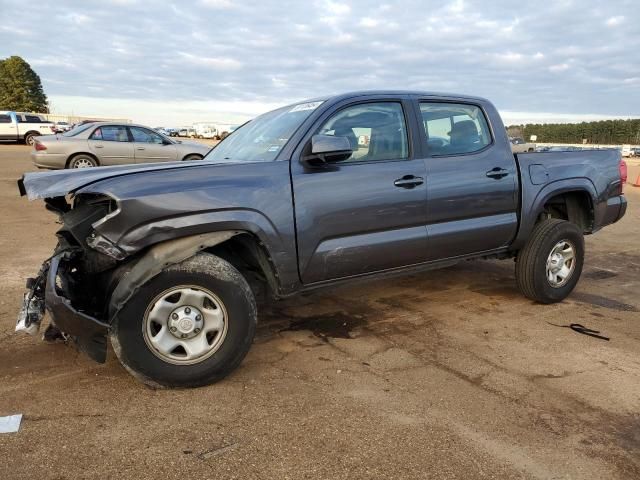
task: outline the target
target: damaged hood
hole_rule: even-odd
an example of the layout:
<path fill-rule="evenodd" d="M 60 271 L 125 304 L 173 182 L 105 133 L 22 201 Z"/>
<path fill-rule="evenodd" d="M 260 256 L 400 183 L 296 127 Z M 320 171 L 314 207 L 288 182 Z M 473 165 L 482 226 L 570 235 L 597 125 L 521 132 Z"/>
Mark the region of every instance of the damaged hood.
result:
<path fill-rule="evenodd" d="M 48 172 L 41 172 L 25 173 L 18 183 L 20 194 L 25 195 L 31 200 L 64 196 L 93 183 L 103 180 L 136 173 L 161 170 L 172 170 L 184 168 L 192 168 L 213 162 L 194 161 L 190 162 L 180 162 L 158 163 L 139 165 L 135 164 L 118 166 L 101 167 L 82 169 L 74 169 L 56 170 Z"/>

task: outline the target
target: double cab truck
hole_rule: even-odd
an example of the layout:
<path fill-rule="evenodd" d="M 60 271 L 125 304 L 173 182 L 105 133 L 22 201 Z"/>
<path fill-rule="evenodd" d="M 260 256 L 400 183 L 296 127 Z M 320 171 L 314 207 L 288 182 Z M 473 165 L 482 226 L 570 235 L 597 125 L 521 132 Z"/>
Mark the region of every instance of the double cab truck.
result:
<path fill-rule="evenodd" d="M 31 199 L 43 198 L 48 209 L 59 214 L 58 246 L 28 286 L 16 329 L 36 333 L 46 310 L 50 315 L 49 338 L 61 332 L 97 361 L 105 362 L 108 338 L 122 364 L 142 382 L 171 387 L 194 387 L 218 381 L 237 368 L 251 346 L 256 328 L 258 299 L 266 292 L 276 299 L 357 279 L 388 276 L 447 266 L 463 260 L 483 258 L 514 259 L 516 283 L 525 296 L 543 304 L 561 301 L 572 292 L 582 272 L 585 250 L 583 237 L 617 221 L 625 214 L 626 167 L 618 150 L 513 154 L 502 120 L 491 102 L 477 97 L 418 92 L 380 91 L 351 93 L 305 101 L 268 112 L 243 125 L 212 149 L 202 161 L 120 166 L 81 170 L 25 174 L 18 183 L 21 193 Z"/>
<path fill-rule="evenodd" d="M 37 136 L 55 134 L 58 129 L 55 124 L 44 119 L 38 115 L 30 113 L 23 113 L 11 111 L 0 111 L 0 141 L 24 142 L 28 145 L 33 145 Z"/>

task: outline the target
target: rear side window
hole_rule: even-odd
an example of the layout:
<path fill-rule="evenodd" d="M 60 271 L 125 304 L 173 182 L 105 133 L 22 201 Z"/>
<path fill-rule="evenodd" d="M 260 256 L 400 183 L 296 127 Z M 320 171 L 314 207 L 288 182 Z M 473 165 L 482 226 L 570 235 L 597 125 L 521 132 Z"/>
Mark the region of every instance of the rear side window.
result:
<path fill-rule="evenodd" d="M 407 133 L 402 105 L 397 102 L 380 102 L 360 104 L 348 107 L 338 112 L 327 120 L 318 133 L 326 135 L 347 137 L 353 150 L 352 156 L 345 162 L 359 162 L 393 160 L 409 158 Z"/>
<path fill-rule="evenodd" d="M 485 116 L 481 109 L 475 105 L 433 102 L 420 102 L 420 109 L 424 127 L 427 138 L 428 154 L 432 156 L 465 154 L 479 151 L 491 144 L 491 136 Z"/>
<path fill-rule="evenodd" d="M 89 139 L 96 140 L 110 141 L 121 142 L 128 142 L 129 140 L 127 131 L 125 127 L 121 126 L 104 126 L 96 128 Z"/>
<path fill-rule="evenodd" d="M 9 115 L 5 115 L 3 114 L 1 115 L 0 116 L 0 123 L 12 123 L 11 117 Z"/>

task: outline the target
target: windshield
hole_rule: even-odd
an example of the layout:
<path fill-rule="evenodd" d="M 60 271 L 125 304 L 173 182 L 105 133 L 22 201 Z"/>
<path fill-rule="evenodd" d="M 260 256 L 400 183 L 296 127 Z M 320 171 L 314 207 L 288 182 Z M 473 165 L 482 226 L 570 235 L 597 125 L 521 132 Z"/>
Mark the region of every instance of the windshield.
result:
<path fill-rule="evenodd" d="M 262 115 L 238 128 L 211 151 L 204 159 L 219 162 L 265 162 L 274 160 L 280 151 L 303 122 L 322 102 L 315 102 L 303 103 L 278 109 Z"/>
<path fill-rule="evenodd" d="M 92 123 L 88 123 L 88 124 L 81 125 L 77 127 L 72 129 L 69 131 L 62 134 L 63 136 L 70 137 L 76 136 L 89 128 L 93 125 Z"/>

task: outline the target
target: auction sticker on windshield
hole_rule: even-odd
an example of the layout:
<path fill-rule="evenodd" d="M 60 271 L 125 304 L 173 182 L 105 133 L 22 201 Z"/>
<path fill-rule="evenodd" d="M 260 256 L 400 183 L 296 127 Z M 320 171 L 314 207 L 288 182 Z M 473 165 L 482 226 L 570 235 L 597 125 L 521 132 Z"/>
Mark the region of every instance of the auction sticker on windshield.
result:
<path fill-rule="evenodd" d="M 311 110 L 313 110 L 323 103 L 322 101 L 318 101 L 316 102 L 312 102 L 304 103 L 296 105 L 289 111 L 290 113 L 295 112 Z"/>

